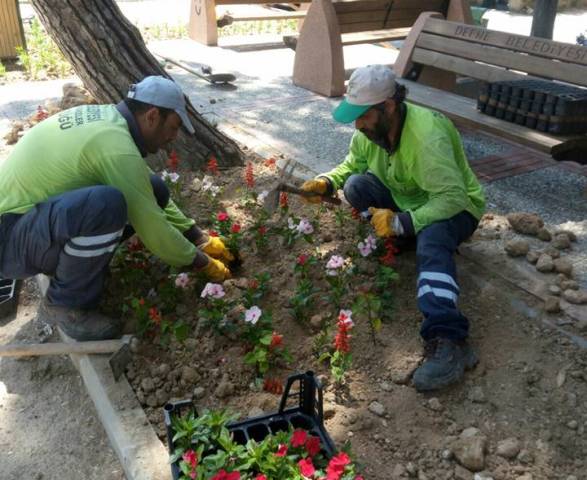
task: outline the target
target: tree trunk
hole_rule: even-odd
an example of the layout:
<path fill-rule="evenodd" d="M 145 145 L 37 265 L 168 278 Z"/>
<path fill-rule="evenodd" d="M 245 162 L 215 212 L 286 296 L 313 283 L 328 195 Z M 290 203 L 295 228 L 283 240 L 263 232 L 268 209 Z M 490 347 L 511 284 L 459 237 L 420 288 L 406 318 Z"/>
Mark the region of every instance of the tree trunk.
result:
<path fill-rule="evenodd" d="M 557 10 L 558 0 L 536 0 L 534 6 L 533 19 L 531 31 L 531 36 L 534 36 L 543 38 L 552 39 L 554 26 Z"/>
<path fill-rule="evenodd" d="M 46 30 L 72 65 L 75 71 L 91 94 L 101 103 L 116 103 L 126 96 L 129 85 L 137 82 L 149 75 L 160 75 L 170 78 L 146 47 L 138 29 L 125 18 L 114 0 L 32 0 L 32 4 Z M 242 153 L 235 142 L 217 130 L 199 114 L 188 100 L 188 112 L 195 129 L 195 135 L 190 136 L 183 128 L 174 145 L 181 159 L 194 168 L 201 167 L 213 153 L 216 157 L 220 166 L 228 166 L 242 164 Z"/>

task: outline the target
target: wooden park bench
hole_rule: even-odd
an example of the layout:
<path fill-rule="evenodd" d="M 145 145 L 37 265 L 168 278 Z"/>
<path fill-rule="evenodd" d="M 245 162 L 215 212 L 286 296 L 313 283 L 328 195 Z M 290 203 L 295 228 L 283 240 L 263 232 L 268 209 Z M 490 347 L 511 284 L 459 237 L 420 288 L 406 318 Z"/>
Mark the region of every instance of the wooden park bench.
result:
<path fill-rule="evenodd" d="M 345 72 L 343 54 L 343 45 L 384 42 L 406 38 L 413 24 L 421 13 L 427 11 L 435 11 L 453 20 L 465 23 L 472 23 L 471 11 L 467 0 L 346 0 L 333 2 L 332 0 L 314 0 L 311 4 L 297 40 L 293 77 L 294 84 L 326 96 L 341 96 L 344 92 Z M 292 44 L 291 37 L 283 40 Z"/>
<path fill-rule="evenodd" d="M 306 16 L 305 6 L 312 0 L 297 0 L 294 2 L 279 2 L 281 3 L 294 5 L 301 5 L 301 9 L 296 11 L 289 11 L 274 9 L 268 9 L 261 14 L 225 16 L 218 19 L 216 13 L 216 5 L 266 5 L 272 3 L 265 0 L 191 0 L 188 32 L 191 39 L 209 46 L 217 46 L 218 36 L 217 28 L 228 25 L 234 22 L 246 21 L 302 19 Z"/>
<path fill-rule="evenodd" d="M 587 88 L 587 47 L 553 41 L 545 39 L 495 31 L 476 26 L 444 20 L 434 13 L 423 13 L 417 20 L 404 43 L 394 66 L 396 74 L 404 79 L 409 91 L 408 100 L 442 112 L 458 123 L 473 126 L 551 154 L 556 158 L 564 157 L 565 152 L 586 148 L 587 136 L 582 134 L 560 136 L 536 130 L 484 114 L 477 110 L 477 100 L 451 93 L 455 88 L 457 75 L 487 82 L 540 79 Z"/>

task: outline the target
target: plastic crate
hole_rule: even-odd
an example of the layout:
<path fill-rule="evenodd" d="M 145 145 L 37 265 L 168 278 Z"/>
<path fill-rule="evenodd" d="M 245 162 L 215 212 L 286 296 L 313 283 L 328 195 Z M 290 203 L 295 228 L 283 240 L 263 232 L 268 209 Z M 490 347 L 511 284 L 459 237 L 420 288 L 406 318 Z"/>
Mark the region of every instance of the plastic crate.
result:
<path fill-rule="evenodd" d="M 0 278 L 0 319 L 11 314 L 16 310 L 18 302 L 18 294 L 20 283 L 16 280 Z"/>
<path fill-rule="evenodd" d="M 322 387 L 312 371 L 289 376 L 277 412 L 228 424 L 228 429 L 233 435 L 234 440 L 240 444 L 246 444 L 250 438 L 261 442 L 267 435 L 282 431 L 287 431 L 291 428 L 301 428 L 320 438 L 322 453 L 329 458 L 335 454 L 335 445 L 323 425 L 323 398 Z M 164 406 L 164 415 L 169 453 L 174 453 L 175 448 L 171 423 L 172 418 L 192 410 L 197 414 L 197 411 L 191 399 L 178 402 L 169 403 Z M 171 464 L 172 479 L 177 480 L 180 476 L 178 462 Z M 296 406 L 289 406 L 292 402 Z"/>

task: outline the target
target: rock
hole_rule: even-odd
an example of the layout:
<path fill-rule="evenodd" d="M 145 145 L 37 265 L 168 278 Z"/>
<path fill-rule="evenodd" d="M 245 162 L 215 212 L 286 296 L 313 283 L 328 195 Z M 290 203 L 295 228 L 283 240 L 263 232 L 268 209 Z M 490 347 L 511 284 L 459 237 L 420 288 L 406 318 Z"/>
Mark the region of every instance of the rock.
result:
<path fill-rule="evenodd" d="M 578 321 L 577 322 L 575 326 L 581 332 L 587 332 L 587 319 L 582 319 Z"/>
<path fill-rule="evenodd" d="M 560 251 L 552 247 L 549 247 L 544 249 L 539 253 L 544 254 L 546 254 L 550 256 L 551 256 L 551 258 L 555 259 L 560 257 Z"/>
<path fill-rule="evenodd" d="M 368 409 L 374 414 L 381 417 L 385 415 L 385 407 L 380 403 L 376 401 L 372 401 L 369 405 Z"/>
<path fill-rule="evenodd" d="M 392 371 L 390 375 L 393 383 L 401 385 L 405 385 L 408 384 L 412 375 L 412 371 L 410 370 L 407 370 L 403 371 Z"/>
<path fill-rule="evenodd" d="M 312 327 L 313 328 L 317 330 L 321 328 L 324 320 L 324 318 L 322 314 L 315 314 L 317 315 L 313 315 L 310 319 L 310 323 Z"/>
<path fill-rule="evenodd" d="M 418 472 L 418 469 L 416 465 L 412 462 L 408 462 L 407 466 L 406 464 L 406 469 L 409 475 L 412 476 L 416 476 Z"/>
<path fill-rule="evenodd" d="M 140 345 L 140 341 L 137 337 L 133 337 L 130 342 L 130 344 L 129 346 L 132 353 L 136 353 L 139 351 Z"/>
<path fill-rule="evenodd" d="M 462 437 L 457 440 L 453 446 L 452 450 L 457 461 L 463 466 L 469 470 L 476 472 L 483 470 L 485 463 L 485 450 L 487 441 L 485 437 L 480 435 L 475 435 L 468 437 Z"/>
<path fill-rule="evenodd" d="M 146 399 L 146 405 L 150 407 L 155 407 L 159 406 L 156 395 L 152 394 L 153 395 L 149 395 Z"/>
<path fill-rule="evenodd" d="M 561 273 L 567 276 L 567 277 L 571 277 L 572 275 L 573 270 L 573 266 L 571 262 L 566 258 L 558 258 L 553 261 L 555 271 L 559 273 Z"/>
<path fill-rule="evenodd" d="M 541 255 L 538 252 L 534 251 L 529 251 L 526 256 L 526 260 L 530 263 L 535 265 Z"/>
<path fill-rule="evenodd" d="M 181 371 L 181 380 L 189 384 L 195 383 L 200 377 L 196 369 L 192 367 L 186 366 L 184 366 Z"/>
<path fill-rule="evenodd" d="M 164 389 L 158 389 L 155 394 L 158 406 L 160 406 L 166 404 L 168 400 L 168 396 Z"/>
<path fill-rule="evenodd" d="M 575 233 L 569 230 L 556 230 L 554 234 L 555 237 L 561 234 L 563 234 L 567 235 L 571 242 L 577 242 L 577 237 Z"/>
<path fill-rule="evenodd" d="M 256 417 L 264 415 L 265 412 L 260 408 L 258 407 L 253 407 L 249 410 L 248 417 L 251 418 Z"/>
<path fill-rule="evenodd" d="M 468 399 L 473 402 L 476 403 L 485 403 L 487 400 L 484 391 L 481 386 L 477 386 L 472 388 L 468 395 Z"/>
<path fill-rule="evenodd" d="M 504 248 L 508 255 L 512 257 L 525 256 L 529 251 L 529 245 L 527 241 L 523 240 L 511 240 L 506 243 Z"/>
<path fill-rule="evenodd" d="M 571 242 L 567 234 L 560 234 L 556 236 L 555 236 L 551 244 L 553 247 L 559 250 L 567 249 L 571 247 Z"/>
<path fill-rule="evenodd" d="M 552 296 L 547 296 L 544 303 L 544 310 L 548 313 L 558 313 L 560 310 L 560 301 L 558 297 Z"/>
<path fill-rule="evenodd" d="M 392 477 L 394 480 L 396 479 L 400 479 L 401 477 L 405 476 L 406 472 L 405 468 L 402 464 L 397 464 L 394 468 L 392 472 Z"/>
<path fill-rule="evenodd" d="M 479 472 L 481 473 L 476 473 L 473 478 L 473 480 L 494 480 L 493 475 L 492 477 L 491 473 L 485 472 Z"/>
<path fill-rule="evenodd" d="M 572 290 L 568 289 L 564 290 L 562 295 L 564 299 L 573 304 L 583 304 L 587 303 L 587 290 Z"/>
<path fill-rule="evenodd" d="M 202 181 L 200 178 L 196 177 L 192 180 L 190 187 L 194 192 L 198 192 L 201 190 L 202 186 Z"/>
<path fill-rule="evenodd" d="M 566 279 L 562 280 L 560 284 L 561 290 L 579 290 L 580 286 L 578 282 L 574 280 L 570 280 Z"/>
<path fill-rule="evenodd" d="M 539 258 L 536 264 L 536 269 L 541 272 L 545 273 L 552 272 L 554 268 L 554 265 L 553 260 L 551 256 L 546 254 L 542 254 Z"/>
<path fill-rule="evenodd" d="M 454 474 L 454 478 L 458 480 L 470 480 L 473 478 L 473 474 L 470 471 L 459 465 L 455 466 Z"/>
<path fill-rule="evenodd" d="M 386 392 L 391 392 L 393 389 L 393 384 L 389 382 L 385 381 L 382 381 L 380 385 L 381 389 Z"/>
<path fill-rule="evenodd" d="M 557 285 L 550 285 L 548 288 L 549 292 L 551 295 L 560 296 L 561 292 L 562 292 L 561 288 Z"/>
<path fill-rule="evenodd" d="M 523 449 L 524 450 L 521 450 L 517 457 L 517 460 L 521 462 L 521 463 L 528 464 L 532 463 L 534 461 L 534 457 L 532 453 L 527 450 Z"/>
<path fill-rule="evenodd" d="M 519 233 L 536 236 L 540 230 L 544 225 L 544 223 L 538 215 L 534 214 L 518 212 L 520 213 L 512 213 L 507 215 L 507 219 L 514 230 Z"/>
<path fill-rule="evenodd" d="M 443 407 L 438 398 L 434 397 L 431 397 L 427 402 L 427 404 L 430 409 L 434 411 L 438 411 L 442 410 Z"/>
<path fill-rule="evenodd" d="M 516 477 L 516 480 L 533 480 L 533 477 L 531 473 L 525 473 L 520 476 Z"/>
<path fill-rule="evenodd" d="M 521 444 L 517 438 L 512 437 L 506 439 L 499 442 L 497 446 L 496 454 L 504 458 L 509 459 L 514 459 L 519 453 L 521 449 Z"/>
<path fill-rule="evenodd" d="M 203 398 L 205 393 L 205 389 L 202 387 L 195 387 L 193 391 L 193 396 L 195 399 L 199 399 Z"/>
<path fill-rule="evenodd" d="M 540 240 L 547 242 L 551 241 L 552 237 L 551 233 L 545 228 L 540 228 L 537 234 L 537 235 Z"/>
<path fill-rule="evenodd" d="M 231 383 L 227 374 L 224 374 L 221 381 L 215 391 L 215 396 L 219 398 L 224 398 L 230 395 L 234 392 L 234 385 Z"/>
<path fill-rule="evenodd" d="M 474 427 L 470 427 L 465 429 L 461 432 L 460 437 L 461 438 L 465 439 L 466 438 L 470 438 L 476 436 L 481 436 L 481 434 L 480 430 Z"/>
<path fill-rule="evenodd" d="M 569 429 L 574 430 L 576 430 L 578 427 L 578 422 L 575 420 L 570 420 L 566 425 Z"/>
<path fill-rule="evenodd" d="M 167 364 L 163 363 L 157 367 L 157 372 L 159 376 L 165 377 L 170 373 L 171 369 L 171 367 Z"/>
<path fill-rule="evenodd" d="M 155 388 L 155 384 L 152 378 L 146 377 L 148 378 L 143 379 L 141 383 L 141 388 L 143 392 L 148 393 L 153 392 Z"/>

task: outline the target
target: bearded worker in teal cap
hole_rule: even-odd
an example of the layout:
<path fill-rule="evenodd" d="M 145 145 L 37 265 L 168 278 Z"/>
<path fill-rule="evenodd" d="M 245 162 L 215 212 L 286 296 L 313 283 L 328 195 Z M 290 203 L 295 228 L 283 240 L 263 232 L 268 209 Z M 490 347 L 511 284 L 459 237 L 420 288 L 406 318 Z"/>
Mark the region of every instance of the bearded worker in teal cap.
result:
<path fill-rule="evenodd" d="M 354 208 L 369 216 L 378 237 L 416 238 L 418 279 L 417 284 L 417 301 L 424 318 L 420 332 L 425 344 L 425 360 L 413 375 L 414 385 L 419 392 L 439 389 L 462 380 L 465 370 L 475 367 L 478 359 L 468 342 L 469 322 L 457 306 L 459 292 L 454 255 L 458 245 L 473 234 L 484 211 L 485 201 L 481 186 L 468 164 L 458 131 L 443 114 L 405 102 L 406 88 L 396 82 L 394 72 L 381 64 L 356 69 L 349 81 L 346 97 L 333 112 L 334 119 L 341 123 L 354 123 L 356 129 L 351 140 L 349 153 L 343 162 L 332 170 L 304 183 L 301 189 L 318 194 L 307 199 L 313 203 L 320 202 L 320 195 L 330 195 L 342 187 L 346 199 Z"/>

